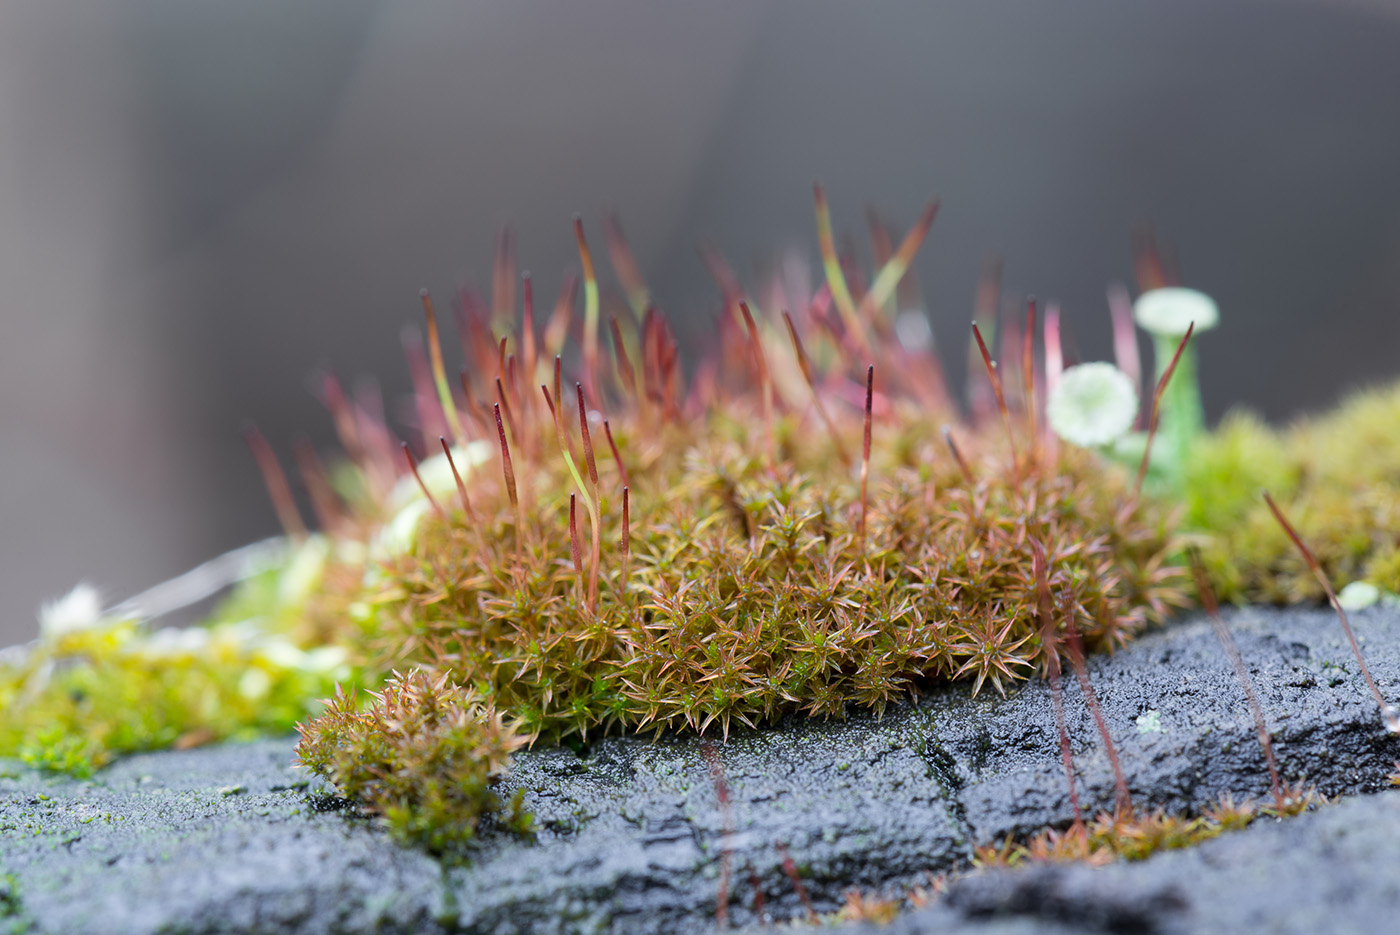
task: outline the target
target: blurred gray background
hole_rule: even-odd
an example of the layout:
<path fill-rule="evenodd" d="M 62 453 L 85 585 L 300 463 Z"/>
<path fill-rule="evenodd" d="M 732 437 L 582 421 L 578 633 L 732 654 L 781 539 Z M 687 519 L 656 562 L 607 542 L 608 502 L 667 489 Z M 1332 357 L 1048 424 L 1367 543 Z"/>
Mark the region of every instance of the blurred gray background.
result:
<path fill-rule="evenodd" d="M 1400 371 L 1400 3 L 1287 0 L 974 0 L 862 3 L 798 0 L 430 2 L 426 0 L 3 0 L 0 16 L 0 645 L 31 636 L 36 606 L 86 578 L 116 600 L 276 527 L 238 426 L 253 417 L 283 454 L 299 433 L 328 444 L 329 425 L 306 380 L 319 366 L 378 375 L 391 395 L 407 386 L 398 330 L 418 318 L 417 288 L 445 295 L 467 278 L 487 285 L 495 228 L 508 221 L 545 297 L 576 262 L 570 220 L 582 211 L 599 246 L 601 212 L 617 208 L 658 299 L 691 339 L 705 333 L 718 299 L 693 247 L 701 239 L 717 244 L 743 273 L 787 245 L 815 252 L 809 183 L 825 181 L 841 228 L 862 236 L 867 203 L 906 226 L 934 192 L 945 204 L 918 265 L 948 368 L 958 375 L 979 267 L 994 252 L 1006 258 L 1006 286 L 1061 301 L 1085 357 L 1108 355 L 1105 283 L 1130 277 L 1129 230 L 1146 218 L 1177 248 L 1186 280 L 1220 300 L 1225 324 L 1201 341 L 1205 389 L 1213 414 L 1241 402 L 1275 417 L 1328 403 L 1346 388 Z"/>

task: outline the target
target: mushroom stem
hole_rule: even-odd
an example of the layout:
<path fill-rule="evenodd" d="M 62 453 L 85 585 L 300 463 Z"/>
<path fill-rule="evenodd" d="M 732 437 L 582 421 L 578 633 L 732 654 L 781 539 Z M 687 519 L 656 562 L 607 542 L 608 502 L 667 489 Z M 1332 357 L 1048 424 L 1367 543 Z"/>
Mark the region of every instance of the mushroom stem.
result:
<path fill-rule="evenodd" d="M 1165 450 L 1172 465 L 1180 464 L 1191 446 L 1204 429 L 1205 419 L 1197 375 L 1196 351 L 1193 343 L 1189 343 L 1181 351 L 1173 376 L 1164 389 L 1161 401 L 1159 435 L 1165 442 Z M 1180 335 L 1153 335 L 1156 378 L 1159 382 L 1171 365 L 1180 343 Z"/>

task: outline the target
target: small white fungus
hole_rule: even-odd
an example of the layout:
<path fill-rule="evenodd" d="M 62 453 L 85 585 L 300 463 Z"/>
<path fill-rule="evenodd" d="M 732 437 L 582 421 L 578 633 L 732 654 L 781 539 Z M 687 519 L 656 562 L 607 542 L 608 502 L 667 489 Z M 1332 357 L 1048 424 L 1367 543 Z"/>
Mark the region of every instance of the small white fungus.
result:
<path fill-rule="evenodd" d="M 1381 590 L 1373 584 L 1363 581 L 1353 581 L 1345 586 L 1338 594 L 1338 601 L 1345 610 L 1360 610 L 1376 604 L 1381 598 Z"/>
<path fill-rule="evenodd" d="M 1051 428 L 1061 439 L 1083 447 L 1098 447 L 1112 443 L 1131 429 L 1138 410 L 1138 395 L 1130 377 L 1113 365 L 1103 361 L 1074 366 L 1064 371 L 1054 391 L 1049 395 L 1047 415 Z"/>
<path fill-rule="evenodd" d="M 1134 317 L 1137 324 L 1145 330 L 1157 336 L 1176 337 L 1183 336 L 1194 321 L 1196 333 L 1212 329 L 1219 323 L 1218 305 L 1209 296 L 1196 290 L 1178 287 L 1166 287 L 1147 291 L 1138 297 L 1134 305 Z"/>

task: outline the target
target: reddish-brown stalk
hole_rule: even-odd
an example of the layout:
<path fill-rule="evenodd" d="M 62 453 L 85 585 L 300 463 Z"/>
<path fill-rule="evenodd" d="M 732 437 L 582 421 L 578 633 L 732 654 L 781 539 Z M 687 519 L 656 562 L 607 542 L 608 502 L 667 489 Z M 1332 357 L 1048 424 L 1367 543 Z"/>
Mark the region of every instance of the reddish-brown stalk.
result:
<path fill-rule="evenodd" d="M 600 514 L 599 503 L 594 485 L 594 495 L 589 495 L 589 486 L 580 472 L 574 459 L 563 422 L 562 399 L 557 407 L 547 386 L 541 385 L 541 389 L 554 422 L 558 446 L 573 480 L 584 500 L 585 506 L 594 525 L 594 555 L 599 554 L 598 544 L 599 540 Z M 590 574 L 590 580 L 588 608 L 590 612 L 596 608 L 596 574 Z"/>
<path fill-rule="evenodd" d="M 641 363 L 644 391 L 646 396 L 662 410 L 662 418 L 664 421 L 664 397 L 662 391 L 659 356 L 658 329 L 659 315 L 654 307 L 644 314 L 641 330 Z"/>
<path fill-rule="evenodd" d="M 515 275 L 516 265 L 514 232 L 508 228 L 503 228 L 498 232 L 497 247 L 493 270 L 492 296 L 494 325 L 504 328 L 513 323 L 515 307 Z"/>
<path fill-rule="evenodd" d="M 814 183 L 814 193 L 819 245 L 827 280 L 833 301 L 841 315 L 848 339 L 860 355 L 868 359 L 876 357 L 866 335 L 853 297 L 846 280 L 835 244 L 829 207 L 826 195 L 820 183 Z"/>
<path fill-rule="evenodd" d="M 679 376 L 679 347 L 664 317 L 657 316 L 656 338 L 660 368 L 661 384 L 663 391 L 663 412 L 670 418 L 679 418 L 680 408 L 677 399 Z"/>
<path fill-rule="evenodd" d="M 423 447 L 429 447 L 438 435 L 447 434 L 450 429 L 446 422 L 445 414 L 434 383 L 431 366 L 420 335 L 415 328 L 407 327 L 401 331 L 401 339 L 413 389 L 415 410 L 418 418 Z"/>
<path fill-rule="evenodd" d="M 757 328 L 747 303 L 740 300 L 739 305 L 752 344 L 756 366 L 761 386 L 767 451 L 770 469 L 776 464 L 776 446 L 774 430 L 773 389 L 765 354 Z"/>
<path fill-rule="evenodd" d="M 630 490 L 629 486 L 624 486 L 622 492 L 622 526 L 620 544 L 620 548 L 622 560 L 622 588 L 624 595 L 627 591 L 630 568 Z"/>
<path fill-rule="evenodd" d="M 521 339 L 522 362 L 526 379 L 533 381 L 536 377 L 538 358 L 538 352 L 535 333 L 533 289 L 531 274 L 527 271 L 522 273 L 523 311 Z M 527 410 L 531 408 L 529 402 L 530 394 L 521 394 L 525 397 Z"/>
<path fill-rule="evenodd" d="M 464 365 L 459 370 L 459 384 L 463 392 L 466 403 L 466 411 L 478 425 L 484 431 L 489 435 L 490 427 L 484 404 L 480 403 L 476 397 L 471 384 L 470 370 Z"/>
<path fill-rule="evenodd" d="M 363 450 L 361 446 L 353 409 L 338 379 L 330 372 L 321 374 L 321 385 L 323 401 L 330 412 L 337 435 L 351 461 L 365 468 Z"/>
<path fill-rule="evenodd" d="M 449 465 L 458 491 L 461 504 L 465 514 L 470 520 L 475 521 L 475 514 L 464 482 L 455 464 L 450 445 L 444 436 L 439 438 L 440 443 Z"/>
<path fill-rule="evenodd" d="M 402 442 L 401 446 L 404 458 L 412 474 L 433 510 L 444 523 L 448 520 L 445 512 L 424 483 L 418 469 L 417 463 L 407 442 Z"/>
<path fill-rule="evenodd" d="M 779 843 L 774 846 L 782 859 L 782 867 L 785 874 L 798 895 L 801 902 L 804 907 L 806 918 L 809 923 L 815 923 L 818 918 L 804 884 L 802 882 L 795 863 L 785 845 Z"/>
<path fill-rule="evenodd" d="M 569 496 L 569 530 L 571 550 L 571 558 L 577 578 L 577 589 L 581 595 L 584 590 L 584 572 L 582 562 L 581 547 L 577 524 L 576 505 L 576 494 L 571 492 Z"/>
<path fill-rule="evenodd" d="M 294 456 L 305 485 L 317 522 L 321 529 L 337 537 L 344 534 L 346 517 L 332 488 L 314 447 L 309 440 L 302 438 L 293 443 Z"/>
<path fill-rule="evenodd" d="M 1045 349 L 1045 387 L 1047 398 L 1054 392 L 1061 378 L 1064 360 L 1061 339 L 1060 310 L 1058 304 L 1051 302 L 1046 305 L 1043 329 L 1043 337 Z M 1054 464 L 1056 459 L 1059 443 L 1058 437 L 1050 427 L 1047 420 L 1042 436 L 1047 463 Z"/>
<path fill-rule="evenodd" d="M 1272 791 L 1277 809 L 1281 814 L 1285 812 L 1287 804 L 1281 785 L 1271 739 L 1266 723 L 1261 703 L 1252 679 L 1244 663 L 1238 648 L 1220 612 L 1215 594 L 1210 584 L 1198 550 L 1193 546 L 1188 553 L 1200 600 L 1215 633 L 1233 667 L 1240 684 L 1245 693 L 1270 774 Z"/>
<path fill-rule="evenodd" d="M 630 480 L 628 471 L 611 432 L 609 421 L 604 418 L 603 425 L 606 437 L 619 472 L 624 489 L 630 485 Z"/>
<path fill-rule="evenodd" d="M 520 392 L 517 362 L 515 354 L 509 354 L 506 359 L 505 376 L 505 386 L 510 387 L 509 394 L 515 401 L 508 416 L 512 415 L 517 408 L 521 414 L 521 423 L 528 427 L 530 423 L 530 407 L 528 401 L 529 396 Z M 534 433 L 526 431 L 521 439 L 522 450 L 527 463 L 532 459 Z"/>
<path fill-rule="evenodd" d="M 861 302 L 861 319 L 868 322 L 875 317 L 875 312 L 892 298 L 928 234 L 940 207 L 940 201 L 935 198 L 928 203 L 897 249 L 879 268 L 869 290 Z"/>
<path fill-rule="evenodd" d="M 1347 616 L 1330 582 L 1313 553 L 1302 540 L 1269 493 L 1265 491 L 1262 495 L 1270 509 L 1322 587 L 1341 624 L 1365 681 L 1377 703 L 1382 720 L 1388 732 L 1400 734 L 1400 711 L 1387 702 L 1377 685 L 1365 660 Z"/>
<path fill-rule="evenodd" d="M 582 267 L 585 290 L 585 316 L 582 352 L 583 356 L 584 380 L 588 385 L 590 395 L 596 398 L 598 394 L 597 384 L 598 336 L 598 288 L 593 260 L 585 238 L 582 219 L 575 216 L 574 224 L 576 239 Z"/>
<path fill-rule="evenodd" d="M 876 269 L 880 269 L 886 266 L 894 254 L 894 247 L 888 225 L 883 220 L 873 206 L 867 206 L 866 213 L 867 225 L 870 236 L 872 261 Z"/>
<path fill-rule="evenodd" d="M 1110 310 L 1116 366 L 1129 376 L 1135 390 L 1141 391 L 1141 365 L 1133 314 L 1131 297 L 1126 287 L 1120 283 L 1114 283 L 1107 287 L 1107 300 Z"/>
<path fill-rule="evenodd" d="M 552 356 L 560 354 L 567 337 L 575 303 L 578 285 L 578 278 L 571 274 L 566 277 L 558 297 L 550 320 L 546 327 L 543 338 L 543 343 L 546 354 Z"/>
<path fill-rule="evenodd" d="M 383 497 L 397 481 L 398 474 L 396 445 L 384 422 L 382 397 L 376 384 L 371 380 L 361 383 L 357 389 L 354 407 L 356 428 L 371 484 Z"/>
<path fill-rule="evenodd" d="M 750 864 L 749 869 L 749 881 L 754 893 L 753 902 L 753 914 L 760 925 L 766 925 L 769 921 L 767 917 L 765 906 L 765 899 L 762 887 L 762 882 L 755 868 Z M 1396 770 L 1400 770 L 1399 765 Z"/>
<path fill-rule="evenodd" d="M 500 404 L 496 403 L 492 405 L 501 450 L 503 471 L 509 501 L 515 513 L 517 550 L 523 545 L 524 523 L 523 511 L 517 493 L 517 488 L 510 451 L 500 409 Z"/>
<path fill-rule="evenodd" d="M 974 320 L 984 328 L 995 329 L 997 311 L 1000 300 L 1000 285 L 1002 265 L 1000 258 L 994 257 L 984 263 L 975 297 L 974 308 Z M 989 384 L 977 379 L 979 357 L 976 340 L 968 344 L 968 361 L 966 381 L 966 394 L 974 421 L 979 424 L 991 418 L 995 407 L 995 400 L 991 393 Z"/>
<path fill-rule="evenodd" d="M 250 422 L 243 427 L 244 438 L 255 459 L 280 523 L 286 535 L 292 540 L 299 541 L 306 537 L 307 530 L 295 502 L 289 483 L 276 455 L 262 433 Z"/>
<path fill-rule="evenodd" d="M 597 496 L 599 482 L 594 452 L 588 422 L 587 412 L 583 389 L 581 383 L 576 383 L 576 392 L 580 426 L 584 455 L 589 478 L 594 488 L 594 495 Z"/>
<path fill-rule="evenodd" d="M 455 441 L 463 439 L 462 429 L 445 370 L 437 321 L 429 291 L 425 288 L 420 290 L 420 300 L 425 314 L 427 333 L 427 340 L 433 379 L 441 406 L 449 428 Z"/>
<path fill-rule="evenodd" d="M 553 372 L 553 399 L 558 399 L 562 402 L 562 357 L 556 354 L 555 358 Z M 554 415 L 553 403 L 547 396 L 547 402 L 550 402 L 550 407 L 551 415 Z"/>
<path fill-rule="evenodd" d="M 973 321 L 972 330 L 996 400 L 1004 424 L 1010 447 L 1013 465 L 1019 465 L 1019 458 L 1008 406 L 1005 397 L 1002 382 L 995 363 L 992 359 L 977 323 Z"/>
<path fill-rule="evenodd" d="M 1024 402 L 1033 452 L 1038 432 L 1034 363 L 1034 349 L 1036 326 L 1036 301 L 1034 296 L 1029 296 L 1027 300 L 1026 325 L 1022 338 L 1022 378 Z"/>
<path fill-rule="evenodd" d="M 1169 285 L 1158 250 L 1155 235 L 1150 225 L 1141 223 L 1131 235 L 1135 274 L 1140 293 Z"/>
<path fill-rule="evenodd" d="M 822 282 L 818 287 L 812 298 L 807 311 L 809 319 L 825 332 L 832 343 L 835 351 L 840 355 L 843 368 L 850 362 L 846 347 L 841 340 L 829 314 L 832 302 L 829 284 Z"/>
<path fill-rule="evenodd" d="M 1048 581 L 1047 558 L 1044 548 L 1039 541 L 1032 539 L 1033 563 L 1037 596 L 1037 613 L 1041 634 L 1042 648 L 1065 774 L 1075 823 L 1082 824 L 1082 812 L 1078 796 L 1069 735 L 1064 707 L 1059 654 L 1057 645 L 1058 633 L 1053 618 L 1051 598 Z"/>
<path fill-rule="evenodd" d="M 838 255 L 841 270 L 859 312 L 868 293 L 864 268 L 857 259 L 855 243 L 849 232 L 843 234 Z M 872 344 L 872 352 L 876 348 Z"/>
<path fill-rule="evenodd" d="M 701 751 L 707 762 L 721 813 L 723 825 L 716 913 L 717 928 L 726 928 L 728 923 L 727 913 L 732 865 L 732 838 L 735 829 L 728 785 L 722 762 L 714 745 L 708 738 L 701 738 Z"/>
<path fill-rule="evenodd" d="M 502 336 L 497 345 L 496 364 L 497 381 L 503 380 L 506 374 L 507 349 L 507 336 Z"/>
<path fill-rule="evenodd" d="M 591 500 L 592 549 L 590 557 L 589 576 L 589 595 L 590 607 L 596 606 L 598 590 L 598 579 L 601 551 L 601 499 L 598 476 L 582 385 L 576 382 L 576 389 L 582 442 L 589 479 L 592 485 Z"/>
<path fill-rule="evenodd" d="M 858 530 L 859 547 L 863 554 L 865 550 L 868 503 L 868 481 L 872 436 L 873 386 L 874 365 L 869 365 L 867 371 L 863 430 L 862 463 L 860 477 L 860 516 Z"/>
<path fill-rule="evenodd" d="M 941 431 L 946 445 L 953 456 L 968 487 L 972 488 L 974 484 L 974 478 L 969 465 L 955 441 L 950 426 L 944 425 Z"/>
<path fill-rule="evenodd" d="M 635 397 L 637 394 L 636 377 L 620 328 L 615 316 L 609 316 L 609 327 L 613 339 L 615 363 L 618 376 L 621 383 L 626 390 Z"/>
<path fill-rule="evenodd" d="M 460 342 L 464 359 L 470 362 L 478 371 L 487 372 L 491 358 L 495 351 L 495 342 L 487 321 L 488 315 L 484 302 L 475 290 L 463 287 L 458 294 L 458 302 L 454 310 L 457 318 Z"/>
<path fill-rule="evenodd" d="M 1134 488 L 1134 499 L 1139 499 L 1149 464 L 1152 446 L 1158 426 L 1161 398 L 1194 331 L 1194 321 L 1189 325 L 1170 362 L 1155 387 L 1148 423 L 1148 432 L 1143 454 L 1136 476 Z"/>
<path fill-rule="evenodd" d="M 504 415 L 506 425 L 518 445 L 523 445 L 522 436 L 515 418 L 513 409 L 505 392 L 501 379 L 499 377 L 494 380 L 497 393 L 497 402 Z M 526 456 L 527 465 L 530 459 Z"/>
<path fill-rule="evenodd" d="M 1067 593 L 1062 602 L 1062 612 L 1066 625 L 1066 640 L 1069 657 L 1086 704 L 1095 722 L 1101 737 L 1115 777 L 1116 806 L 1119 812 L 1125 814 L 1131 811 L 1131 800 L 1115 745 L 1108 729 L 1104 715 L 1090 680 L 1085 659 L 1085 652 L 1075 617 L 1071 598 Z"/>
<path fill-rule="evenodd" d="M 734 270 L 722 253 L 712 245 L 701 243 L 698 248 L 702 261 L 720 289 L 726 313 L 730 312 L 737 303 L 744 295 L 744 291 Z"/>
<path fill-rule="evenodd" d="M 1001 378 L 1004 390 L 1009 404 L 1013 390 L 1020 386 L 1020 377 L 1021 371 L 1020 356 L 1023 348 L 1022 333 L 1022 321 L 1017 318 L 1012 306 L 1008 304 L 1003 321 L 989 342 L 988 347 L 999 346 L 999 351 L 996 357 L 998 374 Z"/>
<path fill-rule="evenodd" d="M 851 462 L 850 455 L 843 443 L 832 418 L 823 403 L 813 378 L 810 361 L 790 315 L 787 311 L 783 311 L 782 316 L 786 324 L 794 349 L 800 370 L 812 394 L 814 406 L 828 431 L 839 456 L 848 466 Z"/>
<path fill-rule="evenodd" d="M 632 309 L 639 320 L 650 303 L 649 291 L 632 252 L 624 235 L 618 216 L 614 212 L 606 217 L 604 223 L 605 239 L 611 263 Z"/>

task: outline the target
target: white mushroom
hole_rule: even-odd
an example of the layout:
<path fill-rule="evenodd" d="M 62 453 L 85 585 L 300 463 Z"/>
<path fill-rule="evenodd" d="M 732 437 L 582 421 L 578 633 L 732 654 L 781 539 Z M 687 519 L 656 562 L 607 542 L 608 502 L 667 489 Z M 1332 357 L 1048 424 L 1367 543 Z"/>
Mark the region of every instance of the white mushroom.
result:
<path fill-rule="evenodd" d="M 1047 417 L 1052 428 L 1061 439 L 1083 447 L 1099 447 L 1110 444 L 1130 430 L 1138 411 L 1138 395 L 1130 377 L 1114 365 L 1106 362 L 1095 362 L 1078 365 L 1064 370 L 1047 403 Z"/>
<path fill-rule="evenodd" d="M 1137 325 L 1155 336 L 1180 340 L 1191 324 L 1195 324 L 1195 334 L 1215 328 L 1219 321 L 1219 311 L 1214 299 L 1196 290 L 1179 287 L 1165 287 L 1151 290 L 1140 295 L 1134 305 L 1134 317 Z"/>

